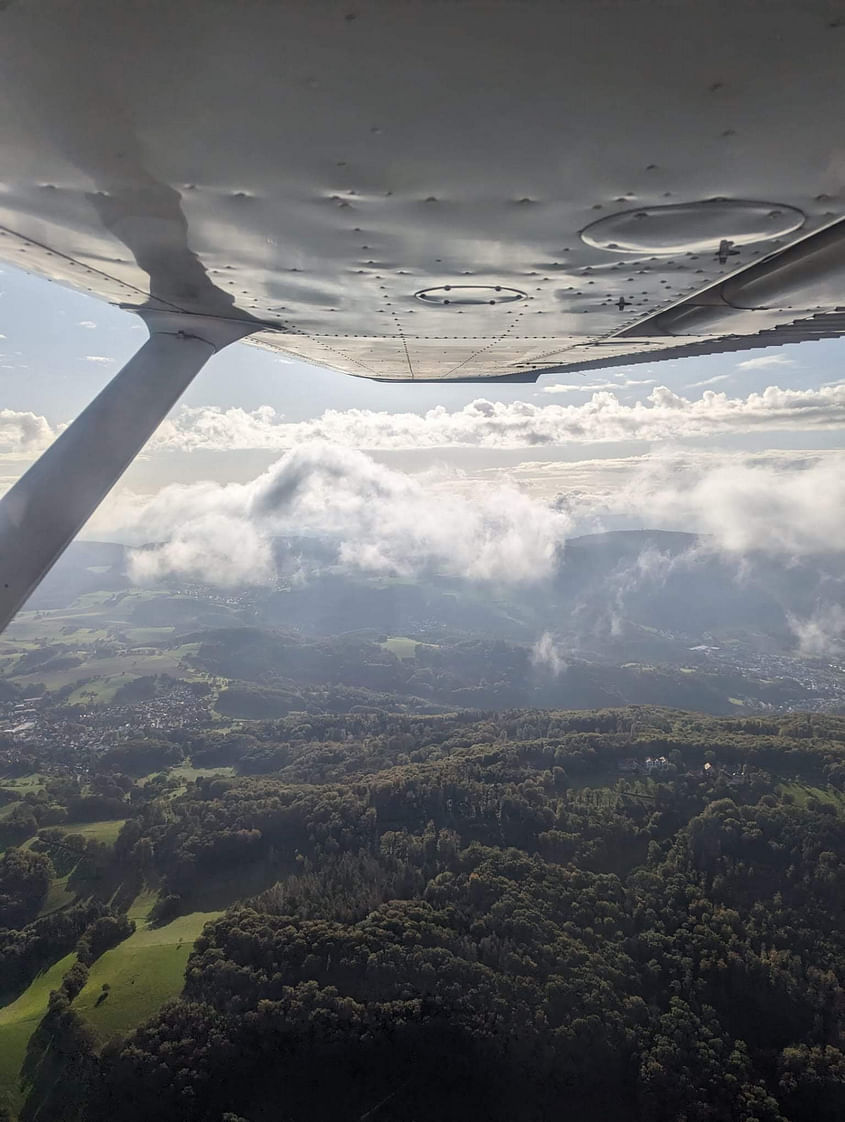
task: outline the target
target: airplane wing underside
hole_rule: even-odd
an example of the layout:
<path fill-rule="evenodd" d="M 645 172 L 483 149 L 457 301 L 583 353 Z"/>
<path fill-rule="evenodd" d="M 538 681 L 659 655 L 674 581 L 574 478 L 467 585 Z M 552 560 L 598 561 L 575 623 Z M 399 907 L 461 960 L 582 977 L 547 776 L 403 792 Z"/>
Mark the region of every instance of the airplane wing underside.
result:
<path fill-rule="evenodd" d="M 43 0 L 5 5 L 0 13 L 1 150 L 0 258 L 123 305 L 253 321 L 255 343 L 351 374 L 385 380 L 532 379 L 544 370 L 578 370 L 839 335 L 840 221 L 845 215 L 841 109 L 845 87 L 845 26 L 828 0 L 699 2 L 588 0 L 524 3 L 519 0 L 288 2 Z M 791 252 L 793 265 L 767 286 L 729 283 Z"/>

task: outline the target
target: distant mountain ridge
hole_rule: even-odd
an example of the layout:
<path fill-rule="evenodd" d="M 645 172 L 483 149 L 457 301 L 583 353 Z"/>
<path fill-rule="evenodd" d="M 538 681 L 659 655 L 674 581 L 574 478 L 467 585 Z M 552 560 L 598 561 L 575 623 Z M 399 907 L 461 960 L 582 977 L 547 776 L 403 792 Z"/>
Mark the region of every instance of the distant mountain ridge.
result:
<path fill-rule="evenodd" d="M 614 531 L 569 539 L 557 570 L 548 581 L 517 584 L 471 582 L 432 573 L 401 579 L 345 571 L 333 561 L 325 543 L 302 537 L 284 543 L 298 565 L 298 580 L 225 596 L 243 599 L 243 622 L 298 629 L 316 636 L 375 629 L 394 634 L 482 636 L 528 642 L 551 630 L 570 647 L 623 656 L 628 643 L 641 647 L 644 629 L 654 632 L 655 655 L 660 655 L 667 636 L 679 637 L 685 647 L 710 642 L 715 638 L 754 634 L 755 641 L 784 651 L 795 647 L 795 623 L 845 609 L 845 568 L 838 554 L 799 558 L 778 558 L 759 553 L 732 558 L 710 548 L 709 539 L 695 534 L 651 529 Z M 65 607 L 85 592 L 130 588 L 126 568 L 127 548 L 114 542 L 74 542 L 27 605 L 34 609 Z M 172 621 L 182 628 L 192 628 L 190 603 L 175 613 Z M 175 577 L 160 587 L 182 590 L 192 583 Z M 151 605 L 156 625 L 170 621 Z M 209 589 L 211 600 L 221 594 Z"/>

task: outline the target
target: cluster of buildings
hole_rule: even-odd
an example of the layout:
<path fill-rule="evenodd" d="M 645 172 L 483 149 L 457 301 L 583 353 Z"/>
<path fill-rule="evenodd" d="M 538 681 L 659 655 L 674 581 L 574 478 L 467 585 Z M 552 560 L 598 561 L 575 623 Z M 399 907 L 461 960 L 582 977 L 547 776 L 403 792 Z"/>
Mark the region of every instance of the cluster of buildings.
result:
<path fill-rule="evenodd" d="M 760 651 L 751 644 L 735 641 L 725 647 L 703 644 L 690 649 L 703 655 L 707 663 L 715 668 L 736 671 L 760 680 L 779 684 L 778 696 L 772 702 L 743 698 L 743 709 L 749 711 L 785 711 L 793 708 L 805 711 L 826 712 L 845 704 L 845 662 L 840 658 L 833 657 L 809 659 L 786 653 Z"/>
<path fill-rule="evenodd" d="M 22 701 L 5 705 L 2 715 L 3 724 L 0 728 L 0 735 L 8 737 L 24 736 L 37 726 L 38 708 L 42 702 L 42 696 L 29 697 Z"/>
<path fill-rule="evenodd" d="M 625 758 L 617 761 L 617 767 L 620 772 L 628 774 L 644 774 L 649 775 L 663 772 L 670 767 L 670 763 L 666 756 L 651 757 L 647 756 L 644 761 L 633 758 Z"/>
<path fill-rule="evenodd" d="M 643 761 L 632 757 L 617 760 L 617 769 L 621 774 L 641 775 L 654 777 L 666 771 L 671 764 L 665 756 L 652 757 L 648 756 Z M 701 773 L 705 778 L 714 779 L 720 777 L 725 780 L 731 785 L 736 786 L 745 782 L 748 778 L 746 765 L 727 765 L 716 762 L 708 762 L 703 765 Z"/>
<path fill-rule="evenodd" d="M 107 705 L 70 715 L 64 709 L 52 703 L 49 695 L 28 699 L 24 702 L 0 704 L 0 760 L 11 765 L 35 752 L 47 762 L 67 763 L 71 756 L 80 764 L 88 758 L 116 745 L 124 738 L 180 728 L 197 728 L 211 721 L 210 697 L 200 696 L 186 683 L 176 682 L 152 698 L 127 704 Z"/>
<path fill-rule="evenodd" d="M 159 689 L 154 697 L 125 704 L 114 704 L 80 715 L 80 720 L 91 720 L 96 724 L 116 730 L 122 729 L 136 732 L 180 728 L 195 728 L 208 722 L 211 718 L 209 696 L 200 696 L 187 682 L 175 681 L 164 690 Z"/>
<path fill-rule="evenodd" d="M 719 776 L 725 779 L 729 785 L 736 786 L 745 782 L 748 777 L 747 768 L 747 764 L 737 765 L 721 765 L 717 763 L 706 762 L 702 768 L 703 775 L 707 778 L 714 779 Z"/>

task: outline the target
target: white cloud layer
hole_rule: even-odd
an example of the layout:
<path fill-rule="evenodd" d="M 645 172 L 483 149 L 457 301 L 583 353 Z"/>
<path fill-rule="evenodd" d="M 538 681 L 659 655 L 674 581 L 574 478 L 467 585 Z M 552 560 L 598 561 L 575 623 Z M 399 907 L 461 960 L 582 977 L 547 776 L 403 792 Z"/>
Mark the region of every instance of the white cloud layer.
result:
<path fill-rule="evenodd" d="M 654 525 L 668 525 L 710 535 L 720 550 L 737 554 L 759 551 L 786 556 L 798 556 L 831 550 L 845 551 L 845 474 L 840 457 L 834 456 L 786 466 L 777 462 L 750 463 L 735 459 L 702 471 L 695 461 L 686 462 L 681 458 L 657 458 L 645 467 L 613 501 L 624 504 Z"/>
<path fill-rule="evenodd" d="M 473 499 L 435 489 L 431 479 L 397 472 L 356 451 L 314 443 L 286 454 L 267 471 L 248 484 L 168 486 L 147 505 L 130 513 L 129 522 L 148 539 L 164 543 L 154 549 L 134 551 L 131 572 L 138 581 L 155 580 L 169 573 L 225 585 L 269 583 L 275 580 L 274 541 L 285 537 L 307 535 L 326 539 L 335 547 L 337 563 L 345 570 L 408 576 L 432 569 L 475 580 L 510 582 L 535 581 L 551 574 L 570 524 L 567 516 L 505 484 Z"/>
<path fill-rule="evenodd" d="M 708 389 L 696 401 L 682 396 L 663 386 L 654 387 L 645 400 L 626 404 L 608 390 L 595 391 L 589 401 L 578 405 L 491 402 L 482 398 L 452 413 L 440 405 L 423 414 L 383 412 L 359 409 L 326 411 L 319 419 L 288 423 L 268 405 L 249 411 L 239 408 L 202 407 L 182 409 L 160 426 L 153 446 L 185 451 L 200 449 L 222 451 L 245 449 L 286 450 L 314 440 L 347 447 L 379 450 L 454 447 L 479 447 L 497 449 L 632 440 L 649 441 L 737 433 L 799 429 L 832 429 L 845 425 L 845 383 L 810 389 L 784 389 L 774 386 L 738 399 Z"/>
<path fill-rule="evenodd" d="M 274 583 L 278 578 L 276 543 L 303 537 L 318 538 L 341 570 L 412 576 L 431 570 L 491 582 L 540 582 L 555 571 L 568 535 L 621 524 L 691 531 L 706 535 L 701 547 L 741 559 L 757 552 L 790 559 L 831 551 L 845 552 L 845 471 L 839 454 L 755 456 L 705 454 L 644 457 L 615 462 L 609 475 L 604 461 L 531 466 L 556 468 L 557 504 L 514 484 L 528 475 L 517 470 L 512 477 L 473 479 L 445 471 L 407 474 L 380 463 L 363 453 L 318 442 L 285 454 L 270 469 L 247 483 L 169 485 L 151 500 L 116 498 L 102 513 L 94 532 L 160 545 L 134 552 L 133 573 L 137 580 L 157 580 L 169 573 L 225 586 Z M 551 665 L 551 645 L 537 651 L 538 661 Z M 810 649 L 811 631 L 801 641 Z"/>

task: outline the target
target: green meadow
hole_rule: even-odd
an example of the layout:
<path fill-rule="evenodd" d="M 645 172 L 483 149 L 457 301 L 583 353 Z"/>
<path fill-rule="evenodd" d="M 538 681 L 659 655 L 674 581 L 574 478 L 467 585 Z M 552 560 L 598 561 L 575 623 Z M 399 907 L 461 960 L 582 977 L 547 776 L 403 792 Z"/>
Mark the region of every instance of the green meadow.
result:
<path fill-rule="evenodd" d="M 137 923 L 136 931 L 119 945 L 105 952 L 91 967 L 88 982 L 74 1002 L 74 1008 L 90 1027 L 97 1041 L 102 1044 L 115 1035 L 125 1035 L 156 1012 L 165 1002 L 178 996 L 183 989 L 185 967 L 194 942 L 207 922 L 218 917 L 221 912 L 196 912 L 181 916 L 161 927 L 150 926 L 149 916 L 157 896 L 155 891 L 146 888 L 133 902 L 128 914 Z M 50 992 L 60 986 L 62 979 L 75 960 L 75 952 L 63 957 L 42 973 L 16 998 L 0 1008 L 0 1105 L 15 1113 L 23 1102 L 19 1082 L 28 1040 L 46 1012 Z M 69 903 L 72 898 L 66 889 L 67 876 L 54 881 L 41 914 Z M 123 823 L 98 823 L 91 826 L 119 826 Z"/>
<path fill-rule="evenodd" d="M 21 1066 L 25 1057 L 27 1044 L 30 1036 L 46 1012 L 50 991 L 58 988 L 64 975 L 75 960 L 75 952 L 65 956 L 48 969 L 36 977 L 27 989 L 15 1000 L 0 1008 L 0 1103 L 15 1112 L 23 1102 L 19 1084 Z"/>
<path fill-rule="evenodd" d="M 106 952 L 92 965 L 88 982 L 74 1002 L 74 1009 L 85 1019 L 100 1044 L 117 1035 L 124 1035 L 151 1016 L 167 1001 L 178 996 L 184 986 L 184 973 L 190 951 L 204 924 L 222 914 L 218 912 L 197 912 L 182 916 L 161 927 L 150 927 L 147 920 L 130 911 L 138 926 L 134 934 L 116 947 Z"/>
<path fill-rule="evenodd" d="M 93 839 L 108 845 L 113 845 L 127 819 L 114 819 L 93 822 L 73 823 L 62 823 L 60 828 L 65 834 L 80 835 L 87 839 Z"/>
<path fill-rule="evenodd" d="M 391 637 L 380 644 L 382 648 L 389 651 L 401 660 L 412 659 L 414 658 L 417 646 L 420 645 L 419 641 L 405 637 Z"/>

